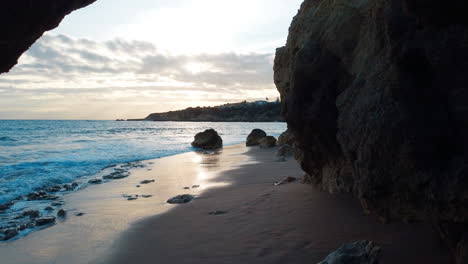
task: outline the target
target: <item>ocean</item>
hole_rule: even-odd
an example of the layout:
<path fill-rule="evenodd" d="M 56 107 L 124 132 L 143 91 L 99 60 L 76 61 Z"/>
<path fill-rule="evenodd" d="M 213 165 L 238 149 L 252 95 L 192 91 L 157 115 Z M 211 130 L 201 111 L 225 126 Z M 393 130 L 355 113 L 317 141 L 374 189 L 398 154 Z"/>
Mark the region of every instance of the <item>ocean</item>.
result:
<path fill-rule="evenodd" d="M 240 123 L 180 122 L 128 122 L 106 121 L 80 121 L 0 120 L 0 205 L 19 197 L 54 185 L 72 183 L 100 173 L 107 168 L 115 167 L 116 165 L 168 156 L 194 150 L 190 145 L 195 134 L 209 128 L 214 128 L 222 137 L 225 145 L 237 144 L 245 141 L 246 137 L 252 129 L 259 128 L 276 137 L 286 130 L 286 123 Z M 28 203 L 17 203 L 12 210 L 19 212 L 29 206 Z"/>

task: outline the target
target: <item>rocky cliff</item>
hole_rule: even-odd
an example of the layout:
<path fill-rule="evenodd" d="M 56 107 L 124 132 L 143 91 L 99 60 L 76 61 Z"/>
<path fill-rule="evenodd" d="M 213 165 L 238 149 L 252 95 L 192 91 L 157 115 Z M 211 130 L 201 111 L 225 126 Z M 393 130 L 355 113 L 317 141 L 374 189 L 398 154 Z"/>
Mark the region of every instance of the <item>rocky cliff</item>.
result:
<path fill-rule="evenodd" d="M 8 1 L 2 1 L 0 12 L 0 24 L 3 25 L 0 31 L 0 73 L 7 72 L 16 64 L 19 57 L 46 31 L 53 29 L 58 26 L 64 17 L 74 10 L 89 5 L 97 0 L 49 0 L 45 1 L 31 0 L 10 0 Z"/>
<path fill-rule="evenodd" d="M 428 0 L 306 0 L 291 25 L 286 46 L 278 49 L 275 61 L 275 82 L 282 98 L 282 113 L 295 137 L 297 145 L 302 152 L 300 164 L 308 174 L 308 180 L 331 192 L 352 192 L 359 198 L 366 211 L 378 214 L 385 220 L 396 218 L 407 220 L 435 220 L 445 240 L 457 255 L 458 263 L 467 263 L 468 237 L 468 25 L 468 2 L 458 0 L 444 2 Z"/>
<path fill-rule="evenodd" d="M 143 120 L 152 121 L 199 121 L 222 122 L 270 122 L 281 121 L 283 120 L 280 114 L 280 110 L 281 106 L 279 102 L 255 101 L 257 102 L 245 102 L 209 107 L 192 107 L 182 110 L 151 114 Z"/>

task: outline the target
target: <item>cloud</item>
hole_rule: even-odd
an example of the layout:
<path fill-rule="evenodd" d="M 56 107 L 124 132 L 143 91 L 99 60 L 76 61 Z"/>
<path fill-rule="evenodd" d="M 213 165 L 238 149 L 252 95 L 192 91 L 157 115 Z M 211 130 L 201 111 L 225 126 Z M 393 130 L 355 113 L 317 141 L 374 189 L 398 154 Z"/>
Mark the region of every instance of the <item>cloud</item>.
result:
<path fill-rule="evenodd" d="M 17 116 L 21 109 L 35 117 L 72 117 L 77 108 L 84 113 L 88 112 L 89 116 L 81 114 L 80 117 L 110 118 L 143 116 L 150 112 L 172 110 L 189 106 L 208 105 L 246 100 L 252 100 L 268 97 L 273 98 L 278 95 L 272 81 L 273 54 L 250 53 L 246 54 L 226 53 L 180 55 L 161 51 L 152 43 L 141 41 L 129 41 L 118 39 L 111 41 L 101 42 L 85 39 L 76 39 L 63 35 L 46 34 L 23 55 L 18 64 L 10 73 L 0 75 L 0 117 Z M 15 104 L 9 103 L 5 100 L 14 100 Z M 139 104 L 142 108 L 136 109 Z"/>

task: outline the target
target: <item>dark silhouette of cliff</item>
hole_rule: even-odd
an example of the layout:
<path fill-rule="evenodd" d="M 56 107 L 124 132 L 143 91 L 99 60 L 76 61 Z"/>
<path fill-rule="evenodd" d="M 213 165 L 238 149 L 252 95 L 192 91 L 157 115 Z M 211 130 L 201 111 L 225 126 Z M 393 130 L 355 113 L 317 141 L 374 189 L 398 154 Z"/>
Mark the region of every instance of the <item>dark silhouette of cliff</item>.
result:
<path fill-rule="evenodd" d="M 262 101 L 250 102 L 245 102 L 244 102 L 211 107 L 190 107 L 186 109 L 161 113 L 153 113 L 144 119 L 148 121 L 199 121 L 222 122 L 267 122 L 282 121 L 282 118 L 280 114 L 280 110 L 281 106 L 279 101 L 273 102 Z"/>

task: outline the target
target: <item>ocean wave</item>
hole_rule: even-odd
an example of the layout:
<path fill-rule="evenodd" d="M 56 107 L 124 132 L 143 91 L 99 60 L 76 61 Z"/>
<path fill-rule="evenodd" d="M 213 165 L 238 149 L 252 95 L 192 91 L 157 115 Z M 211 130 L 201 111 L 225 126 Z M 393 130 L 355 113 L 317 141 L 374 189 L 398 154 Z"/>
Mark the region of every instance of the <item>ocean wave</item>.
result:
<path fill-rule="evenodd" d="M 16 139 L 6 136 L 2 136 L 4 137 L 0 137 L 0 141 L 3 142 L 13 142 L 17 141 Z"/>

